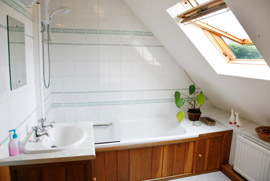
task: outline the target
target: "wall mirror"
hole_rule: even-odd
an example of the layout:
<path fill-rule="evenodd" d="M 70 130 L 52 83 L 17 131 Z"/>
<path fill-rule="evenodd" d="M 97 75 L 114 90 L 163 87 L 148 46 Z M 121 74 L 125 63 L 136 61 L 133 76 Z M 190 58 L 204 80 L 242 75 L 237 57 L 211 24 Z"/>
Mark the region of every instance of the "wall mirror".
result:
<path fill-rule="evenodd" d="M 10 84 L 10 89 L 13 90 L 20 87 L 24 85 L 26 85 L 27 81 L 26 76 L 26 68 L 25 47 L 25 33 L 24 24 L 21 22 L 9 16 L 7 16 L 7 24 L 8 40 L 9 60 L 9 64 Z"/>

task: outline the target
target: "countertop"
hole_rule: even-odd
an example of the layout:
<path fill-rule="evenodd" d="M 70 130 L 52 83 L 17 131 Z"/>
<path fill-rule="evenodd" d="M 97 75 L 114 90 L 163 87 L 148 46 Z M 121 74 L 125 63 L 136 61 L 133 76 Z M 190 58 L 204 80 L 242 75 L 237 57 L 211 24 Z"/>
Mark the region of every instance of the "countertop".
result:
<path fill-rule="evenodd" d="M 95 159 L 95 148 L 94 144 L 93 127 L 93 123 L 91 122 L 74 122 L 70 123 L 55 123 L 60 125 L 62 124 L 66 126 L 76 126 L 80 127 L 84 129 L 86 133 L 86 136 L 83 142 L 75 149 L 67 149 L 63 151 L 54 152 L 48 153 L 28 154 L 22 153 L 16 156 L 10 157 L 5 158 L 0 160 L 0 166 L 11 166 L 22 165 L 37 164 L 50 163 L 61 162 L 78 161 Z"/>

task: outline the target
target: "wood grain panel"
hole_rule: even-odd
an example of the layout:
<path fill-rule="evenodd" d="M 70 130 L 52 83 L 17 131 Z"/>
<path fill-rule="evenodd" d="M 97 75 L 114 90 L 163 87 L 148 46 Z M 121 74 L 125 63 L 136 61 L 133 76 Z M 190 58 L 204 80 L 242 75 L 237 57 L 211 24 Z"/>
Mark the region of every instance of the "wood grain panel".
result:
<path fill-rule="evenodd" d="M 152 154 L 152 178 L 160 178 L 162 175 L 162 170 L 163 154 L 163 146 L 155 146 L 157 147 L 153 147 Z"/>
<path fill-rule="evenodd" d="M 174 162 L 173 171 L 173 175 L 177 175 L 185 173 L 184 172 L 185 155 L 186 147 L 186 143 L 180 143 L 182 144 L 177 144 L 175 145 L 174 154 Z"/>
<path fill-rule="evenodd" d="M 141 173 L 141 179 L 146 180 L 144 179 L 149 179 L 151 178 L 151 174 L 152 168 L 151 170 L 152 158 L 152 147 L 147 147 L 149 148 L 141 148 L 141 157 L 142 163 L 141 170 L 142 168 Z"/>
<path fill-rule="evenodd" d="M 172 145 L 168 145 L 164 146 L 163 161 L 163 165 L 162 176 L 164 177 L 168 176 L 172 176 L 173 174 L 174 157 L 174 152 L 175 146 L 173 143 Z"/>
<path fill-rule="evenodd" d="M 96 158 L 97 159 L 93 160 L 93 177 L 94 177 L 99 181 L 105 181 L 105 155 L 104 157 L 105 153 L 103 152 L 97 152 L 96 154 Z"/>
<path fill-rule="evenodd" d="M 15 179 L 13 180 L 22 181 L 40 181 L 40 169 L 19 169 L 15 171 Z"/>
<path fill-rule="evenodd" d="M 129 175 L 130 177 L 130 181 L 136 181 L 141 180 L 141 167 L 142 163 L 141 156 L 141 149 L 134 149 L 130 150 L 130 170 Z"/>
<path fill-rule="evenodd" d="M 223 152 L 222 156 L 221 165 L 228 164 L 229 162 L 230 153 L 231 147 L 232 135 L 232 131 L 228 132 L 227 131 L 224 135 L 223 148 L 222 147 Z"/>
<path fill-rule="evenodd" d="M 71 165 L 73 166 L 69 166 L 65 168 L 66 176 L 66 181 L 86 181 L 86 169 L 85 165 Z"/>
<path fill-rule="evenodd" d="M 118 181 L 125 181 L 129 180 L 129 150 L 119 150 L 121 151 L 117 151 L 117 164 L 118 170 L 117 168 L 118 176 Z"/>
<path fill-rule="evenodd" d="M 190 143 L 186 143 L 185 158 L 184 171 L 185 175 L 187 173 L 192 173 L 193 169 L 193 162 L 194 156 L 195 142 L 188 142 Z"/>
<path fill-rule="evenodd" d="M 196 164 L 196 172 L 204 171 L 205 170 L 204 168 L 206 160 L 206 146 L 207 140 L 205 139 L 201 140 L 199 140 L 197 146 Z"/>
<path fill-rule="evenodd" d="M 9 167 L 0 167 L 0 181 L 10 181 L 10 176 Z"/>
<path fill-rule="evenodd" d="M 66 180 L 65 169 L 64 167 L 52 167 L 50 168 L 42 168 L 41 171 L 41 179 L 44 181 L 64 181 Z"/>
<path fill-rule="evenodd" d="M 220 161 L 222 152 L 221 148 L 222 150 L 223 137 L 218 137 L 220 138 L 212 138 L 210 141 L 209 151 L 207 165 L 207 170 L 209 170 L 219 168 L 220 164 Z"/>
<path fill-rule="evenodd" d="M 105 152 L 105 180 L 107 181 L 111 180 L 109 181 L 117 181 L 117 152 L 115 151 L 108 151 L 110 152 Z"/>

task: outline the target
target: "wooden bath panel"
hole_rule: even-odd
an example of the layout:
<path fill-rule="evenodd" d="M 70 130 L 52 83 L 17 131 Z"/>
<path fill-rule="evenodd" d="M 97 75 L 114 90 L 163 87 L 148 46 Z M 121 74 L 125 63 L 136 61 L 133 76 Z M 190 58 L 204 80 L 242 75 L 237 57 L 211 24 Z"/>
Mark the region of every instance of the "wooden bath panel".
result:
<path fill-rule="evenodd" d="M 182 143 L 159 146 L 122 150 L 99 152 L 96 153 L 96 160 L 93 161 L 93 175 L 97 181 L 130 180 L 130 181 L 145 180 L 149 179 L 165 177 L 182 174 L 192 173 L 193 169 L 193 161 L 194 157 L 195 141 L 192 142 Z M 107 163 L 111 161 L 113 163 Z"/>
<path fill-rule="evenodd" d="M 228 163 L 229 158 L 231 141 L 232 135 L 232 131 L 224 131 L 220 132 L 200 135 L 198 138 L 194 138 L 181 140 L 167 141 L 155 143 L 119 147 L 103 148 L 96 149 L 96 160 L 93 161 L 93 177 L 98 181 L 109 181 L 113 180 L 126 181 L 131 180 L 129 181 L 147 180 L 151 179 L 164 178 L 165 180 L 182 177 L 219 170 L 221 165 Z"/>

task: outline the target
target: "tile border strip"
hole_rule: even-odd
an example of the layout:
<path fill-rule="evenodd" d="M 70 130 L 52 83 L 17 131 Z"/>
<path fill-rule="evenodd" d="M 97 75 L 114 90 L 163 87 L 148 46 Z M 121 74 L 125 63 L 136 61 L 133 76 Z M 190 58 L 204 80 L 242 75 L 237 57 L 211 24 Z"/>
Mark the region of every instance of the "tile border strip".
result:
<path fill-rule="evenodd" d="M 31 38 L 31 39 L 35 38 L 33 36 L 25 33 L 24 35 L 27 37 Z M 6 30 L 7 30 L 7 27 L 1 24 L 0 23 L 0 28 L 2 28 Z M 0 1 L 1 1 L 2 0 L 0 0 Z"/>
<path fill-rule="evenodd" d="M 2 2 L 16 11 L 24 16 L 31 21 L 32 21 L 32 17 L 31 13 L 30 13 L 22 6 L 13 0 L 0 0 L 0 2 Z"/>
<path fill-rule="evenodd" d="M 163 47 L 163 45 L 142 45 L 126 44 L 111 44 L 97 43 L 93 44 L 89 43 L 58 43 L 54 42 L 56 43 L 50 43 L 50 45 L 75 45 L 84 46 L 88 45 L 93 46 L 125 46 L 140 47 Z"/>
<path fill-rule="evenodd" d="M 85 102 L 78 102 L 60 103 L 52 103 L 52 107 L 54 108 L 63 107 L 83 107 L 100 106 L 109 106 L 126 105 L 144 104 L 148 104 L 165 103 L 170 103 L 174 102 L 174 98 L 168 98 L 166 99 L 152 99 L 134 100 L 129 100 L 111 101 L 103 101 Z"/>
<path fill-rule="evenodd" d="M 144 31 L 140 31 L 122 30 L 115 30 L 97 29 L 85 29 L 61 28 L 52 28 L 51 31 L 51 33 L 61 33 L 66 34 L 64 33 L 79 34 L 95 34 L 112 35 L 126 35 L 143 36 L 154 36 L 152 32 Z"/>
<path fill-rule="evenodd" d="M 66 92 L 51 92 L 50 96 L 51 95 L 56 94 L 72 94 L 89 93 L 113 93 L 130 92 L 150 92 L 167 91 L 174 91 L 178 90 L 182 91 L 185 90 L 190 90 L 187 88 L 182 88 L 180 89 L 148 89 L 142 90 L 144 89 L 140 90 L 116 90 L 100 91 L 82 91 Z M 199 87 L 198 90 L 200 90 Z"/>

